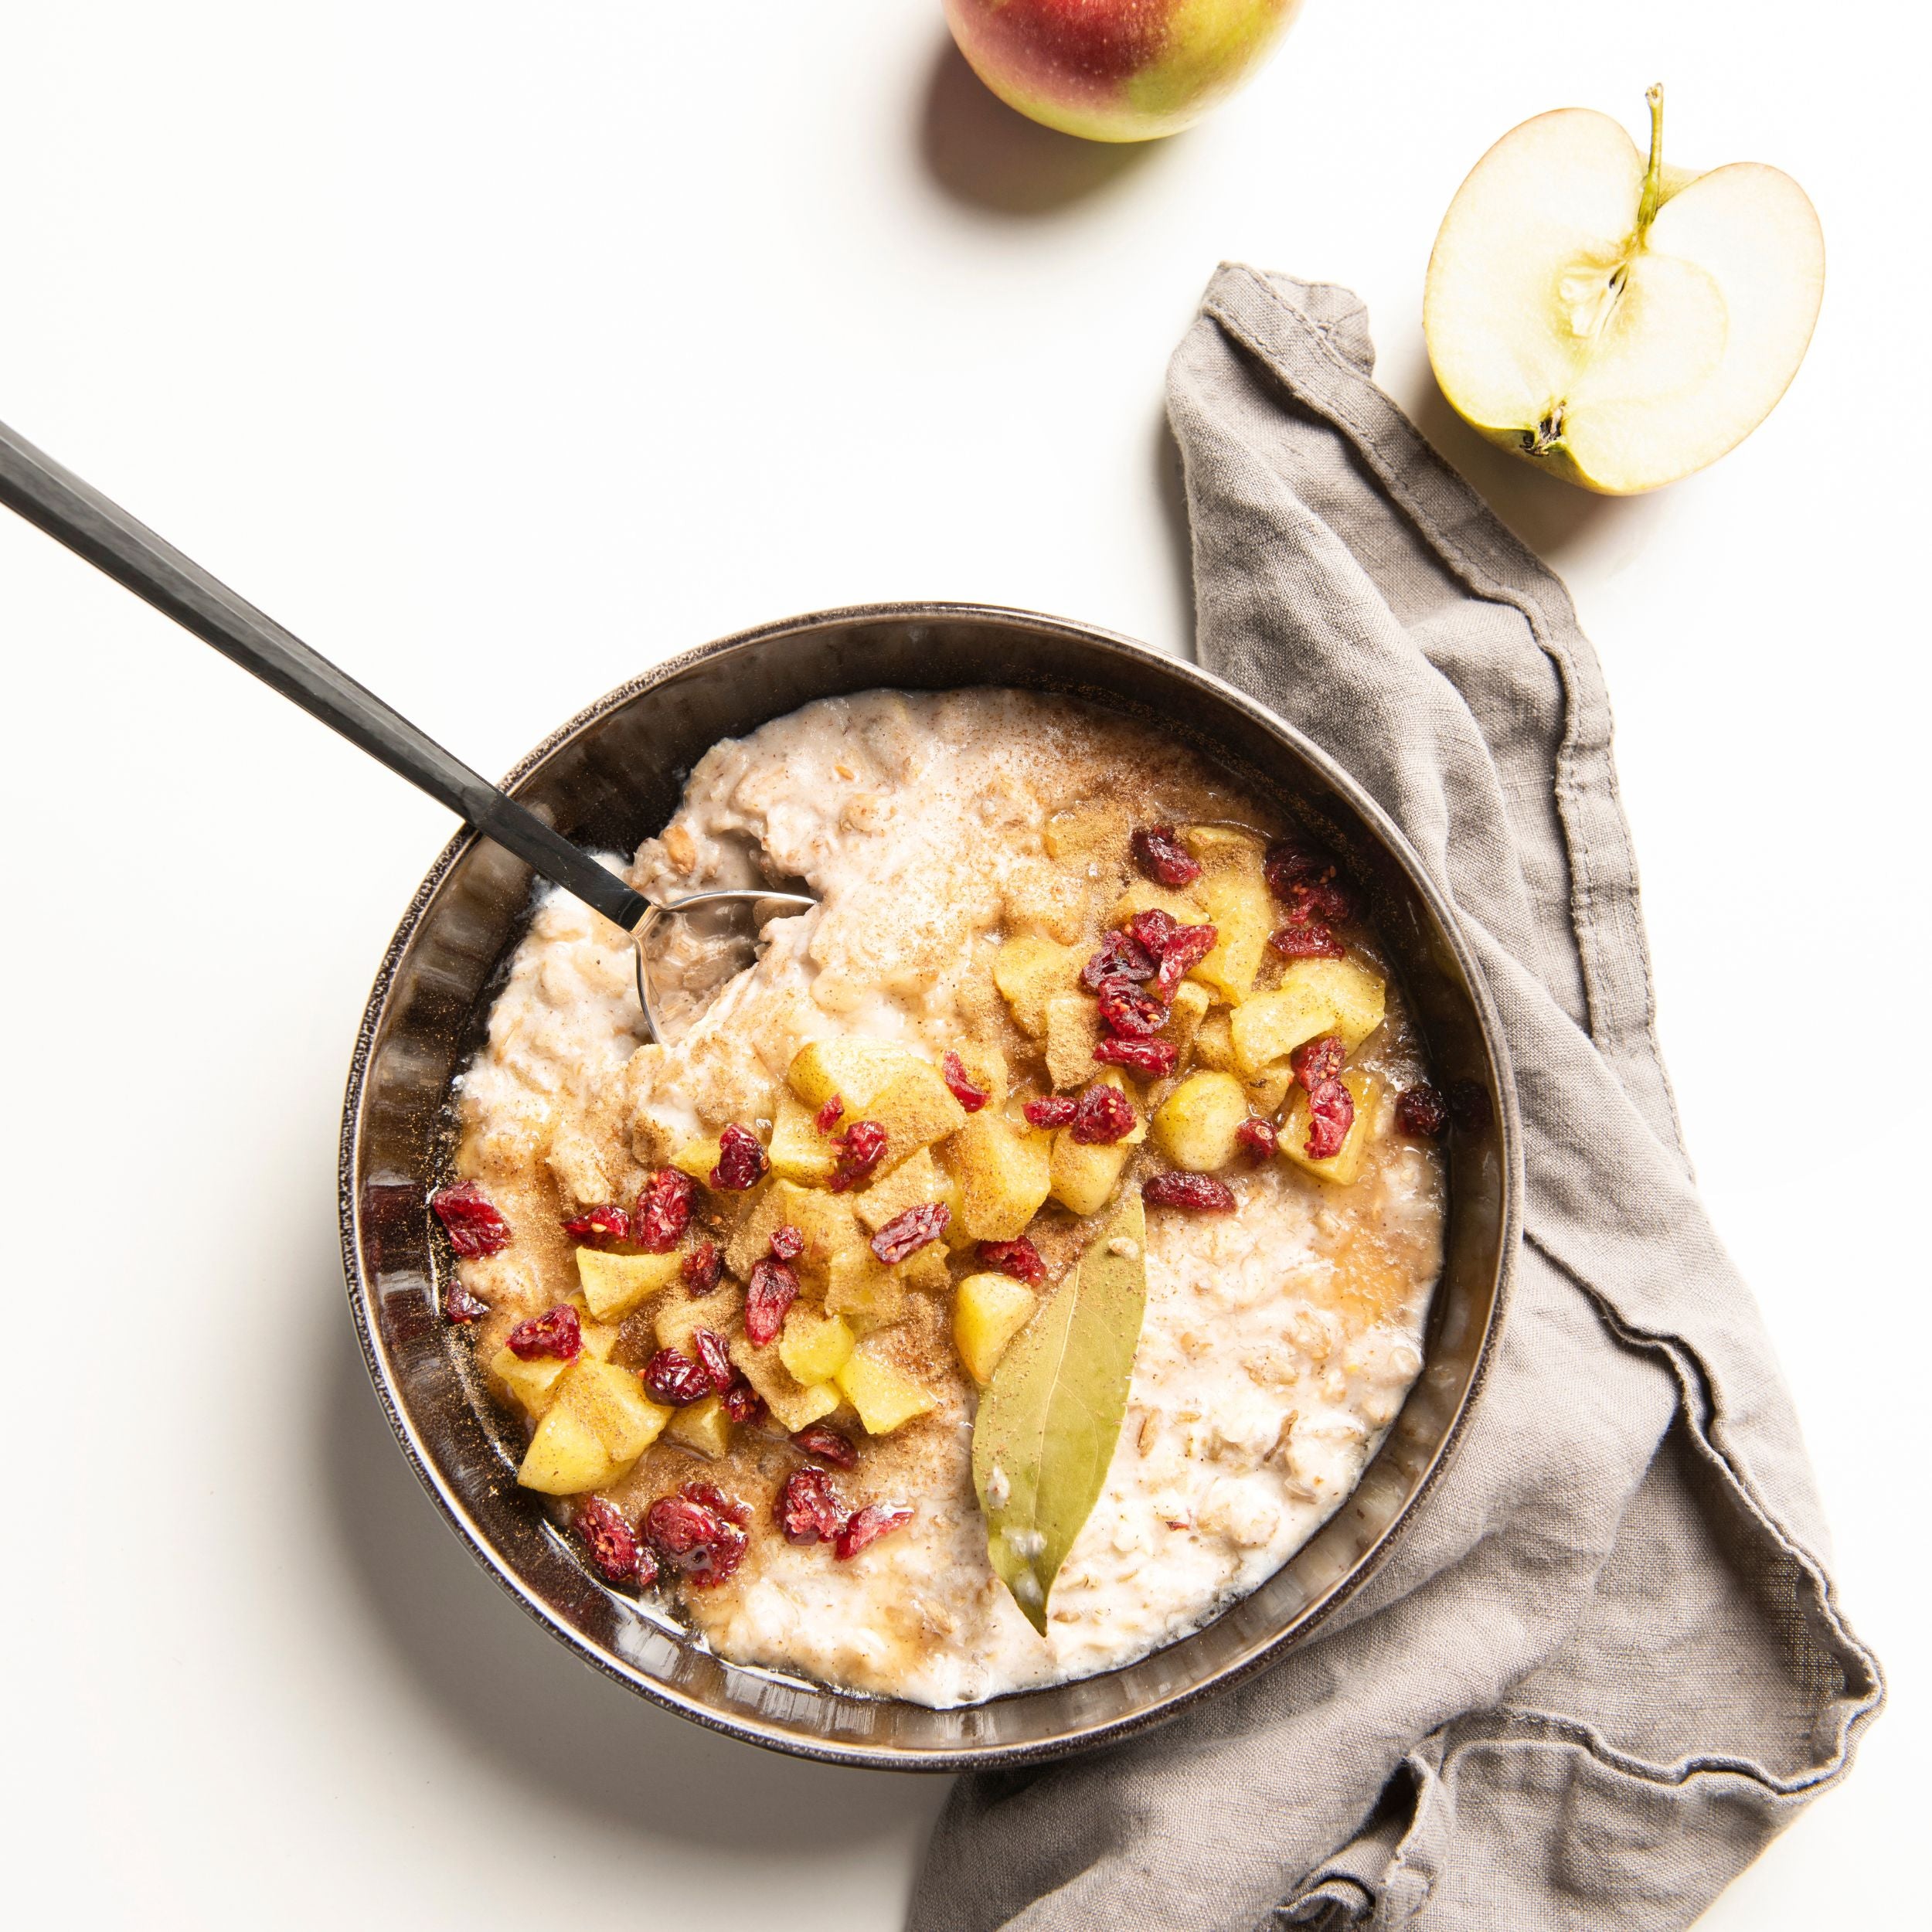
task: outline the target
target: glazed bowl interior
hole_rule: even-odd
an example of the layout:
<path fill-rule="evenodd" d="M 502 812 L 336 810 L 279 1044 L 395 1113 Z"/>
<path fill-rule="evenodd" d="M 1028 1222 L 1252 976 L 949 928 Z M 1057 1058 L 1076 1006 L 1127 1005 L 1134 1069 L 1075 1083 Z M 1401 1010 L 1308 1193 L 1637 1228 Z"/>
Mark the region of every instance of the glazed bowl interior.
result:
<path fill-rule="evenodd" d="M 1318 1624 L 1367 1574 L 1447 1458 L 1492 1355 L 1516 1226 L 1515 1104 L 1487 997 L 1451 918 L 1393 828 L 1335 766 L 1274 716 L 1206 675 L 1107 634 L 1059 620 L 975 606 L 879 606 L 801 618 L 713 645 L 669 662 L 600 701 L 542 744 L 512 774 L 512 789 L 581 845 L 628 852 L 668 821 L 692 766 L 707 748 L 817 699 L 869 689 L 1013 686 L 1064 693 L 1139 719 L 1185 741 L 1307 823 L 1346 853 L 1404 983 L 1440 1081 L 1476 1080 L 1490 1095 L 1493 1125 L 1481 1137 L 1459 1137 L 1451 1161 L 1446 1267 L 1431 1308 L 1423 1373 L 1356 1489 L 1332 1520 L 1272 1577 L 1206 1627 L 1126 1668 L 950 1711 L 852 1695 L 716 1658 L 654 1604 L 608 1590 L 594 1580 L 514 1473 L 522 1444 L 486 1396 L 463 1338 L 437 1317 L 444 1256 L 433 1237 L 425 1199 L 454 1152 L 451 1082 L 481 1043 L 488 1006 L 532 910 L 530 871 L 496 845 L 464 834 L 447 850 L 408 909 L 373 991 L 356 1049 L 345 1108 L 341 1172 L 343 1247 L 351 1304 L 376 1386 L 405 1451 L 446 1516 L 484 1566 L 550 1632 L 627 1687 L 709 1726 L 772 1747 L 845 1763 L 945 1770 L 1052 1756 L 1133 1731 L 1251 1672 Z"/>

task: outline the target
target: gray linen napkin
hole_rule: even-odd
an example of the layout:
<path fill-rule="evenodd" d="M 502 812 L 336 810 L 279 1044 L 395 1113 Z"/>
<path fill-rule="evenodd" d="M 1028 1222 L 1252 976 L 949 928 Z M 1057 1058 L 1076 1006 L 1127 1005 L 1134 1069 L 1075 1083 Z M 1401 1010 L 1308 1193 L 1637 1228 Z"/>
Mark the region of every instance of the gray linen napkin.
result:
<path fill-rule="evenodd" d="M 970 1932 L 997 1926 L 1248 1932 L 1263 1926 L 1411 1927 L 1447 1932 L 1685 1927 L 1811 1796 L 1838 1778 L 1883 1692 L 1876 1663 L 1842 1621 L 1825 1567 L 1827 1538 L 1794 1417 L 1755 1308 L 1699 1203 L 1657 1045 L 1634 856 L 1615 787 L 1605 687 L 1564 589 L 1499 523 L 1375 384 L 1364 308 L 1347 291 L 1223 267 L 1169 371 L 1169 414 L 1185 464 L 1203 665 L 1274 706 L 1342 760 L 1397 821 L 1461 911 L 1504 1019 L 1526 1130 L 1526 1232 L 1497 1366 L 1457 1461 L 1372 1581 L 1313 1640 L 1258 1679 L 1138 1740 L 1055 1767 L 961 1782 L 937 1830 L 912 1911 L 913 1932 Z"/>

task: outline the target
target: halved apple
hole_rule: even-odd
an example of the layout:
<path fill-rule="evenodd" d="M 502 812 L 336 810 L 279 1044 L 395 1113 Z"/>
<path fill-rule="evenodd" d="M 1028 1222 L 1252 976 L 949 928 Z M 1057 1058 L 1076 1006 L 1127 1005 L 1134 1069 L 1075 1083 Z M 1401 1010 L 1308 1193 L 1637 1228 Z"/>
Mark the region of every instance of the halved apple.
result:
<path fill-rule="evenodd" d="M 1534 117 L 1505 135 L 1477 164 L 1454 199 L 1436 240 L 1426 285 L 1423 328 L 1437 379 L 1450 404 L 1488 440 L 1580 485 L 1604 494 L 1636 494 L 1687 475 L 1730 451 L 1769 413 L 1795 374 L 1808 345 L 1822 295 L 1825 250 L 1817 214 L 1798 184 L 1774 167 L 1733 163 L 1698 175 L 1662 162 L 1662 88 L 1652 87 L 1648 159 L 1617 121 L 1593 111 L 1565 108 Z"/>

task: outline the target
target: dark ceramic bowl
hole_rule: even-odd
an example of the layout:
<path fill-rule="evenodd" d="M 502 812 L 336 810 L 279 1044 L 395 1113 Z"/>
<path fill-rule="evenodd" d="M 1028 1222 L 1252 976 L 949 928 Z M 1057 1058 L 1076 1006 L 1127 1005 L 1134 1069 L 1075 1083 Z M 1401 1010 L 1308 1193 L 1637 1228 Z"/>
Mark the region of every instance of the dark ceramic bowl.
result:
<path fill-rule="evenodd" d="M 1018 686 L 1066 693 L 1141 719 L 1190 743 L 1260 794 L 1276 798 L 1344 851 L 1369 894 L 1442 1081 L 1475 1080 L 1489 1096 L 1492 1125 L 1454 1144 L 1447 1266 L 1431 1310 L 1424 1369 L 1381 1450 L 1338 1514 L 1274 1577 L 1206 1627 L 1134 1664 L 1097 1677 L 948 1711 L 852 1695 L 718 1659 L 651 1605 L 603 1588 L 513 1476 L 522 1445 L 484 1393 L 464 1337 L 438 1319 L 438 1283 L 447 1262 L 431 1234 L 425 1198 L 452 1151 L 451 1080 L 481 1043 L 489 1002 L 529 917 L 531 873 L 499 847 L 465 832 L 446 849 L 409 906 L 376 979 L 354 1054 L 340 1146 L 340 1220 L 350 1304 L 376 1387 L 406 1456 L 478 1562 L 546 1630 L 623 1686 L 717 1730 L 797 1754 L 864 1766 L 944 1770 L 1062 1755 L 1143 1728 L 1256 1670 L 1312 1630 L 1363 1581 L 1440 1473 L 1464 1425 L 1493 1351 L 1518 1229 L 1519 1156 L 1514 1097 L 1493 1010 L 1451 915 L 1393 825 L 1325 755 L 1257 703 L 1199 670 L 1094 628 L 1019 611 L 966 605 L 895 605 L 835 611 L 778 624 L 706 646 L 666 662 L 580 713 L 519 764 L 509 788 L 582 845 L 628 852 L 668 821 L 690 768 L 707 747 L 818 698 L 882 687 Z"/>

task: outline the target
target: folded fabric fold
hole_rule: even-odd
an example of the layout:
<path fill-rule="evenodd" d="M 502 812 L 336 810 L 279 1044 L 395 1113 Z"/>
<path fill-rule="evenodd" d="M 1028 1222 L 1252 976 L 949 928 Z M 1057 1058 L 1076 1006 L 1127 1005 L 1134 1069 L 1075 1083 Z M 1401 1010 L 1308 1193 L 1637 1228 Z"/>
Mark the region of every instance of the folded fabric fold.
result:
<path fill-rule="evenodd" d="M 1698 1201 L 1657 1042 L 1634 853 L 1614 784 L 1607 693 L 1563 585 L 1510 535 L 1375 383 L 1365 311 L 1349 291 L 1224 266 L 1169 369 L 1169 415 L 1185 466 L 1202 665 L 1271 705 L 1344 764 L 1391 814 L 1458 906 L 1504 1021 L 1526 1131 L 1526 1238 L 1497 1363 L 1456 1461 L 1369 1584 L 1277 1668 L 1143 1738 L 1060 1765 L 962 1781 L 941 1821 L 914 1902 L 912 1932 L 978 1932 L 994 1927 L 1238 1932 L 1269 1925 L 1486 1932 L 1659 1932 L 1688 1925 L 1810 1796 L 1839 1777 L 1883 1692 L 1877 1664 L 1842 1619 L 1825 1566 L 1827 1537 L 1796 1422 L 1757 1310 Z"/>

